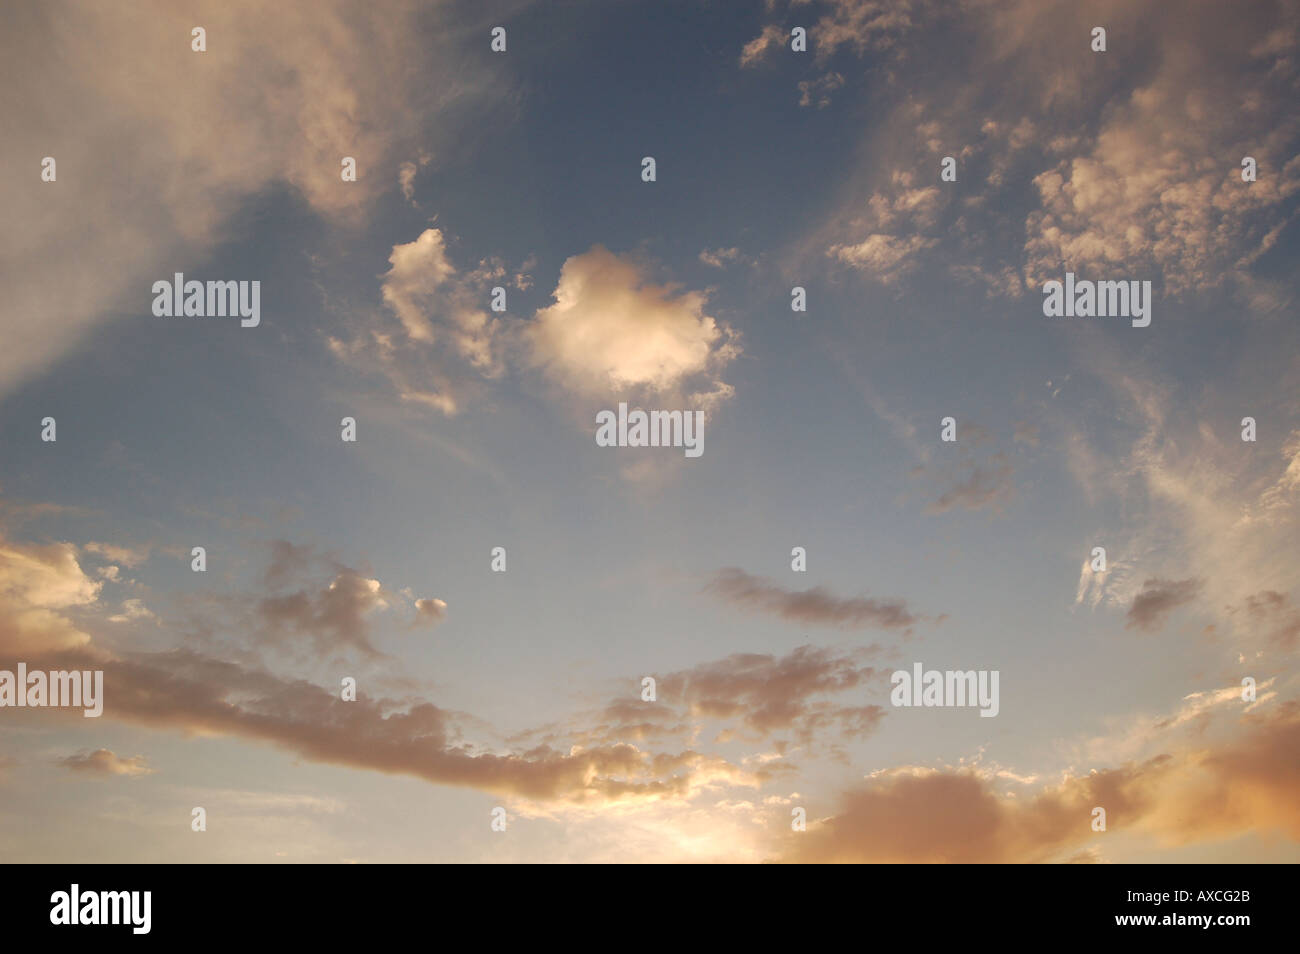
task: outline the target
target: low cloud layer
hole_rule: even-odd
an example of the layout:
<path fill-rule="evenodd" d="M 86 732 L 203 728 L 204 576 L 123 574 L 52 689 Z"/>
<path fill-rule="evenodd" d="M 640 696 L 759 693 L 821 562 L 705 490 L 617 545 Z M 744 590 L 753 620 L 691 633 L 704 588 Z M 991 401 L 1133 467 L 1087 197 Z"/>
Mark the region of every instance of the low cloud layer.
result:
<path fill-rule="evenodd" d="M 656 675 L 656 700 L 644 701 L 635 694 L 613 700 L 596 712 L 583 715 L 568 731 L 555 726 L 519 738 L 540 737 L 554 744 L 567 740 L 581 743 L 627 741 L 683 742 L 708 738 L 705 729 L 714 731 L 713 741 L 723 743 L 738 740 L 770 743 L 774 757 L 783 756 L 792 745 L 836 751 L 846 742 L 863 739 L 877 729 L 886 711 L 874 702 L 872 687 L 884 691 L 879 671 L 864 662 L 874 649 L 845 652 L 805 644 L 785 654 L 739 653 L 682 670 Z"/>
<path fill-rule="evenodd" d="M 786 861 L 871 863 L 878 862 L 1030 863 L 1067 859 L 1091 845 L 1103 852 L 1110 833 L 1146 834 L 1166 845 L 1177 845 L 1236 835 L 1247 831 L 1276 832 L 1300 841 L 1300 805 L 1294 797 L 1300 782 L 1300 708 L 1289 702 L 1271 715 L 1244 718 L 1246 733 L 1239 741 L 1206 750 L 1185 750 L 1066 780 L 1028 797 L 1011 798 L 997 790 L 987 777 L 973 770 L 900 769 L 886 772 L 843 797 L 835 813 L 788 837 L 780 857 Z M 1107 832 L 1092 831 L 1093 808 L 1105 808 Z"/>
<path fill-rule="evenodd" d="M 342 701 L 340 690 L 278 675 L 253 663 L 230 661 L 189 649 L 117 654 L 99 647 L 55 610 L 92 603 L 96 592 L 76 560 L 76 546 L 35 547 L 3 541 L 0 594 L 8 601 L 0 618 L 26 620 L 25 625 L 0 627 L 0 668 L 14 669 L 21 659 L 31 669 L 104 670 L 104 718 L 179 732 L 231 736 L 273 745 L 308 759 L 536 800 L 586 804 L 682 797 L 713 784 L 755 785 L 767 775 L 685 747 L 674 751 L 649 751 L 623 741 L 558 749 L 542 743 L 521 751 L 502 751 L 464 739 L 459 716 L 425 700 L 377 697 L 363 686 L 355 701 Z M 258 605 L 257 612 L 273 623 L 296 630 L 334 650 L 341 644 L 365 652 L 363 616 L 378 598 L 377 582 L 346 570 L 319 592 L 302 591 Z M 325 559 L 308 548 L 281 541 L 274 545 L 267 575 L 282 586 L 313 571 Z M 144 764 L 121 760 L 109 752 L 65 760 L 69 768 L 129 774 Z M 37 714 L 57 721 L 68 715 L 56 710 Z"/>

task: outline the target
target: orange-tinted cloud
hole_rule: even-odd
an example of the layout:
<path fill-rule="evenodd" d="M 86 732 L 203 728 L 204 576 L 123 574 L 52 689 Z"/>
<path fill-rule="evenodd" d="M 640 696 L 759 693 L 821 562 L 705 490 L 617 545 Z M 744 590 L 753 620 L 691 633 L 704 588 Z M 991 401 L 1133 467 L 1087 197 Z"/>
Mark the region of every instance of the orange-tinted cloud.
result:
<path fill-rule="evenodd" d="M 92 774 L 135 777 L 151 774 L 155 771 L 148 766 L 146 759 L 140 755 L 124 758 L 119 756 L 111 750 L 102 748 L 97 750 L 68 756 L 59 760 L 59 764 L 73 771 Z"/>
<path fill-rule="evenodd" d="M 885 715 L 883 707 L 861 700 L 877 671 L 862 662 L 873 650 L 845 652 L 805 645 L 783 655 L 740 653 L 656 677 L 656 700 L 644 702 L 637 689 L 596 711 L 573 718 L 567 726 L 552 725 L 511 738 L 512 743 L 537 738 L 549 744 L 667 743 L 669 739 L 685 745 L 707 727 L 718 731 L 716 742 L 770 740 L 772 751 L 783 753 L 793 741 L 807 748 L 822 744 L 833 747 L 873 733 Z M 788 771 L 788 765 L 768 767 L 771 772 Z"/>
<path fill-rule="evenodd" d="M 631 258 L 621 257 L 598 245 L 565 261 L 554 294 L 554 303 L 539 310 L 527 334 L 534 362 L 567 391 L 607 402 L 615 398 L 656 399 L 705 409 L 731 395 L 733 388 L 719 377 L 722 371 L 740 353 L 735 332 L 706 313 L 706 295 L 651 283 L 647 271 Z"/>
<path fill-rule="evenodd" d="M 485 101 L 484 89 L 505 83 L 499 74 L 480 73 L 457 34 L 455 18 L 412 0 L 362 7 L 341 0 L 263 5 L 243 0 L 193 3 L 182 7 L 154 0 L 126 8 L 53 0 L 49 3 L 12 5 L 0 42 L 0 57 L 20 75 L 38 75 L 49 62 L 62 63 L 57 76 L 28 86 L 5 104 L 6 150 L 0 161 L 0 205 L 8 211 L 0 227 L 0 256 L 14 266 L 0 311 L 0 330 L 8 345 L 0 355 L 0 394 L 40 371 L 74 346 L 93 324 L 121 309 L 134 313 L 147 306 L 149 283 L 174 271 L 182 253 L 194 261 L 227 237 L 223 226 L 242 201 L 275 184 L 288 184 L 317 212 L 345 225 L 363 220 L 373 200 L 391 185 L 395 156 L 415 141 L 441 143 L 455 134 L 444 108 L 447 87 L 455 85 L 455 100 Z M 31 155 L 56 158 L 58 178 L 54 186 L 28 174 Z M 186 108 L 169 108 L 156 95 L 183 77 Z M 431 63 L 443 81 L 413 83 L 412 62 Z M 207 51 L 191 51 L 191 30 L 198 23 L 207 30 Z M 355 157 L 359 174 L 353 183 L 341 180 L 341 158 Z M 107 174 L 102 159 L 111 153 L 130 174 Z M 36 312 L 45 316 L 38 329 L 28 319 Z"/>
<path fill-rule="evenodd" d="M 380 698 L 366 691 L 364 679 L 356 701 L 343 701 L 339 690 L 280 676 L 252 664 L 221 659 L 189 649 L 122 655 L 99 648 L 58 611 L 71 606 L 83 608 L 94 602 L 99 587 L 84 576 L 71 543 L 40 547 L 0 541 L 0 669 L 14 670 L 20 660 L 31 670 L 103 670 L 103 717 L 161 729 L 236 737 L 274 745 L 308 759 L 529 798 L 590 804 L 687 796 L 702 787 L 718 783 L 756 785 L 766 772 L 739 768 L 722 758 L 685 748 L 669 752 L 651 752 L 622 741 L 554 749 L 544 743 L 521 751 L 498 751 L 463 741 L 456 714 L 423 700 Z M 347 570 L 322 592 L 298 592 L 276 604 L 269 616 L 335 648 L 339 642 L 360 649 L 359 615 L 374 593 L 359 574 Z M 311 568 L 314 558 L 307 549 L 275 547 L 272 574 L 282 582 Z M 52 722 L 81 717 L 80 710 L 26 709 L 23 718 Z M 104 767 L 112 760 L 99 754 L 86 767 Z"/>
<path fill-rule="evenodd" d="M 877 705 L 845 705 L 825 698 L 865 687 L 875 672 L 850 655 L 805 645 L 782 657 L 765 654 L 734 654 L 723 659 L 667 675 L 659 681 L 661 698 L 682 707 L 688 716 L 733 720 L 757 738 L 790 730 L 803 742 L 809 742 L 817 732 L 834 727 L 852 734 L 868 734 L 885 714 Z"/>
<path fill-rule="evenodd" d="M 1189 749 L 1070 779 L 1028 797 L 1010 798 L 998 793 L 988 779 L 976 771 L 899 770 L 879 775 L 857 790 L 845 794 L 836 813 L 784 838 L 778 850 L 782 860 L 808 862 L 1035 862 L 1077 859 L 1079 851 L 1105 844 L 1106 833 L 1092 831 L 1093 808 L 1105 808 L 1108 831 L 1135 831 L 1174 845 L 1250 832 L 1275 832 L 1300 842 L 1300 704 L 1291 701 L 1267 716 L 1246 716 L 1243 736 L 1208 750 Z"/>

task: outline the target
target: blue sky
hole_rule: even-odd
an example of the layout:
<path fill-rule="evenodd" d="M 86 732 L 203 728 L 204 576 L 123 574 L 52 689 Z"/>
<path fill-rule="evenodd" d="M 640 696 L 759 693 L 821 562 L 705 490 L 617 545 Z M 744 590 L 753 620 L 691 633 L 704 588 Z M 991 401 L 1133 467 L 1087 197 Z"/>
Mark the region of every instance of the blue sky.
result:
<path fill-rule="evenodd" d="M 832 3 L 296 6 L 259 17 L 248 4 L 154 9 L 119 22 L 90 5 L 15 6 L 3 48 L 19 63 L 62 63 L 49 83 L 21 82 L 3 107 L 16 144 L 5 157 L 6 357 L 0 361 L 0 658 L 107 668 L 106 716 L 0 709 L 0 852 L 17 860 L 725 860 L 974 861 L 1292 860 L 1296 858 L 1295 774 L 1266 768 L 1295 756 L 1300 413 L 1295 308 L 1298 23 L 1294 5 L 1260 3 L 1240 18 L 1199 3 L 1175 20 L 1143 4 Z M 931 669 L 1000 671 L 1000 714 L 890 706 L 889 674 L 918 660 Z M 1041 284 L 1068 271 L 1097 280 L 1153 281 L 1153 321 L 1044 318 Z M 175 274 L 261 282 L 261 323 L 152 316 L 150 286 Z M 596 446 L 593 414 L 619 404 L 705 411 L 704 450 Z M 361 701 L 338 699 L 340 677 L 358 678 Z M 1112 805 L 1106 833 L 1088 827 L 1097 803 Z M 209 832 L 190 831 L 193 805 L 209 808 Z M 208 572 L 190 572 L 190 547 L 206 547 Z M 1088 48 L 1094 24 L 1107 26 L 1107 52 Z M 1092 547 L 1107 547 L 1108 572 L 1089 570 Z M 358 182 L 340 179 L 341 156 L 357 157 Z M 1258 157 L 1259 181 L 1240 180 L 1245 154 Z M 660 681 L 657 704 L 640 699 L 645 675 Z M 488 48 L 494 25 L 507 27 L 507 52 Z M 808 27 L 808 53 L 789 50 L 797 25 Z M 189 49 L 196 23 L 207 23 L 207 50 Z M 942 157 L 957 157 L 957 182 L 940 180 Z M 506 288 L 507 312 L 489 311 L 492 287 Z M 488 826 L 495 805 L 511 816 L 504 834 Z M 792 287 L 806 288 L 808 311 L 791 312 Z M 39 440 L 43 417 L 57 419 L 57 442 Z M 341 418 L 357 419 L 357 442 L 340 440 Z M 1258 441 L 1239 439 L 1245 415 L 1258 420 Z M 416 600 L 446 603 L 422 622 Z"/>

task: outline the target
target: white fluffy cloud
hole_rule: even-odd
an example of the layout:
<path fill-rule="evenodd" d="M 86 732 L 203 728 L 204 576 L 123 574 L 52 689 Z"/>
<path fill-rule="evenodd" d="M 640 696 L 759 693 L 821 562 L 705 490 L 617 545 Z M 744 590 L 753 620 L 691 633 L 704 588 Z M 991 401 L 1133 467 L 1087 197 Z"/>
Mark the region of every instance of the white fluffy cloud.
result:
<path fill-rule="evenodd" d="M 19 654 L 65 649 L 89 644 L 90 637 L 75 626 L 61 611 L 92 604 L 97 600 L 103 584 L 87 577 L 78 563 L 76 549 L 72 544 L 28 545 L 13 544 L 0 539 L 0 652 Z"/>
<path fill-rule="evenodd" d="M 458 269 L 448 254 L 446 237 L 440 228 L 428 228 L 412 242 L 394 245 L 389 260 L 391 268 L 382 278 L 381 295 L 386 307 L 399 322 L 394 326 L 382 316 L 357 332 L 350 340 L 331 338 L 328 344 L 338 357 L 365 369 L 378 371 L 388 377 L 403 400 L 429 406 L 448 416 L 457 414 L 484 378 L 495 378 L 505 370 L 506 323 L 486 310 L 492 285 L 526 287 L 526 275 L 509 276 L 501 261 L 484 259 L 473 270 Z"/>
<path fill-rule="evenodd" d="M 390 259 L 391 269 L 384 277 L 382 289 L 383 299 L 401 321 L 409 337 L 414 340 L 432 342 L 434 337 L 430 314 L 432 299 L 454 274 L 455 270 L 447 258 L 445 244 L 441 230 L 429 228 L 413 242 L 394 246 Z"/>
<path fill-rule="evenodd" d="M 386 376 L 402 400 L 454 416 L 483 396 L 489 380 L 511 373 L 539 372 L 552 387 L 551 394 L 587 427 L 592 406 L 609 407 L 620 401 L 711 412 L 735 390 L 721 375 L 741 351 L 737 333 L 709 313 L 706 294 L 650 281 L 647 266 L 630 256 L 620 256 L 598 245 L 564 261 L 553 295 L 553 303 L 538 310 L 531 320 L 490 313 L 487 308 L 494 287 L 526 289 L 531 285 L 531 259 L 515 272 L 495 258 L 482 260 L 471 270 L 457 268 L 448 253 L 448 241 L 441 229 L 428 228 L 415 241 L 394 246 L 381 289 L 387 311 L 366 317 L 350 339 L 330 338 L 329 345 L 337 356 L 359 368 Z M 624 468 L 624 477 L 644 483 L 665 479 L 665 464 L 644 458 Z M 432 603 L 420 608 L 420 619 L 436 621 L 442 613 Z M 719 263 L 743 258 L 734 250 L 720 250 Z"/>
<path fill-rule="evenodd" d="M 598 245 L 566 260 L 551 305 L 540 310 L 528 332 L 533 362 L 564 388 L 581 396 L 605 399 L 643 395 L 679 397 L 697 406 L 707 407 L 731 395 L 733 389 L 719 374 L 740 352 L 737 336 L 729 327 L 707 314 L 705 294 L 652 284 L 641 266 Z"/>

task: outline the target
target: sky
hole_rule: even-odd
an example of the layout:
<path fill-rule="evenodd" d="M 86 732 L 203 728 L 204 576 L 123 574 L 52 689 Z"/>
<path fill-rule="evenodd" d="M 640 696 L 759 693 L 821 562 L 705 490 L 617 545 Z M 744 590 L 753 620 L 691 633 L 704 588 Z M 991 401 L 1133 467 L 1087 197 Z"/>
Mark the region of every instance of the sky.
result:
<path fill-rule="evenodd" d="M 0 859 L 17 862 L 885 862 L 1104 863 L 1300 861 L 1300 327 L 1296 324 L 1300 181 L 1300 4 L 873 0 L 538 2 L 18 3 L 4 5 L 0 58 L 11 67 L 0 97 L 0 670 L 103 672 L 102 715 L 72 707 L 0 706 Z M 620 407 L 690 414 L 703 427 L 700 448 L 602 445 L 597 416 Z M 1149 318 L 1048 316 L 1047 289 L 1074 280 L 1149 284 Z M 182 281 L 260 283 L 257 318 L 159 314 L 155 287 Z M 897 705 L 897 678 L 922 671 L 997 673 L 996 707 Z"/>

